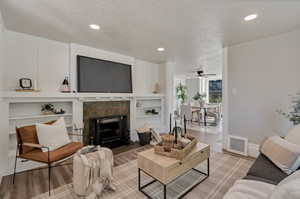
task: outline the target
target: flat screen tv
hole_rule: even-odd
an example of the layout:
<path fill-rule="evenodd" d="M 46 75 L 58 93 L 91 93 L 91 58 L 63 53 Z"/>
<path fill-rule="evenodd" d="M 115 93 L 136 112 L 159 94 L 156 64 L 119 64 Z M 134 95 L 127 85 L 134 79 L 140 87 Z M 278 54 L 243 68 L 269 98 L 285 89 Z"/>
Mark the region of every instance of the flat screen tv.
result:
<path fill-rule="evenodd" d="M 77 55 L 77 92 L 86 92 L 107 93 L 132 93 L 132 69 L 131 65 L 104 60 L 88 57 Z"/>

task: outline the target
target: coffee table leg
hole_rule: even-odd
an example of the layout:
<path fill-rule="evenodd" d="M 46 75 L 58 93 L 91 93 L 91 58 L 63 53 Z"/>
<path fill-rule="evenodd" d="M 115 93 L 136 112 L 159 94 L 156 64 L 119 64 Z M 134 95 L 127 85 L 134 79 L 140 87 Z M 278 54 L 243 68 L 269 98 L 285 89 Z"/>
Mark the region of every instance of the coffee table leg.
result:
<path fill-rule="evenodd" d="M 141 173 L 140 168 L 138 168 L 138 189 L 141 190 L 141 186 L 140 177 L 140 171 Z"/>
<path fill-rule="evenodd" d="M 211 175 L 210 174 L 210 159 L 208 157 L 207 162 L 207 176 Z"/>
<path fill-rule="evenodd" d="M 167 197 L 167 191 L 166 193 L 167 189 L 166 191 L 166 185 L 164 183 L 163 187 L 164 185 L 164 199 L 168 198 Z"/>

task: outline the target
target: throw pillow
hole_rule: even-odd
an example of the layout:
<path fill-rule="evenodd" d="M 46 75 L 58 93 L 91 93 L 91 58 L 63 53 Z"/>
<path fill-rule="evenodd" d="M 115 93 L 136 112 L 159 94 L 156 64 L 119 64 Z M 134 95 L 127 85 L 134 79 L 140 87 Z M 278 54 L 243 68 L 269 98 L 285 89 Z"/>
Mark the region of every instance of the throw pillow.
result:
<path fill-rule="evenodd" d="M 51 125 L 43 124 L 36 124 L 37 136 L 40 144 L 44 146 L 49 147 L 49 150 L 52 151 L 61 147 L 69 143 L 70 143 L 70 141 L 65 124 L 64 118 L 62 117 L 59 119 Z M 48 150 L 43 148 L 42 151 L 45 152 Z"/>
<path fill-rule="evenodd" d="M 288 174 L 288 175 L 297 170 L 300 165 L 300 145 L 297 145 L 290 142 L 278 136 L 272 136 L 267 139 L 263 144 L 261 148 L 261 153 L 265 155 L 267 157 L 278 167 L 284 172 Z"/>
<path fill-rule="evenodd" d="M 286 137 L 284 138 L 288 141 L 292 143 L 300 145 L 300 124 L 295 126 L 294 126 L 288 133 Z"/>

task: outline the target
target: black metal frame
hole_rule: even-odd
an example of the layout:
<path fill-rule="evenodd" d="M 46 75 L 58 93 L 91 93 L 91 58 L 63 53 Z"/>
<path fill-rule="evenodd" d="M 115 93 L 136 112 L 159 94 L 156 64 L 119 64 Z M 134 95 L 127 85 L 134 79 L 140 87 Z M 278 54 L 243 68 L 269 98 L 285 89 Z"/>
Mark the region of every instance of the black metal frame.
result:
<path fill-rule="evenodd" d="M 140 168 L 138 168 L 138 190 L 144 194 L 147 198 L 152 199 L 152 197 L 146 192 L 143 189 L 152 184 L 155 182 L 158 182 L 162 184 L 163 186 L 163 199 L 166 199 L 167 197 L 167 185 L 174 181 L 183 175 L 183 174 L 177 177 L 169 183 L 165 184 L 154 177 Z M 210 173 L 210 166 L 209 157 L 207 160 L 207 173 L 205 173 L 197 169 L 193 168 L 184 173 L 184 174 L 190 171 L 191 170 L 193 170 L 206 176 L 206 177 L 194 183 L 190 188 L 183 192 L 177 197 L 178 199 L 182 198 L 191 191 L 197 186 L 209 177 Z M 144 185 L 141 185 L 141 171 L 149 176 L 155 180 L 153 180 Z"/>
<path fill-rule="evenodd" d="M 49 196 L 51 195 L 51 191 L 50 193 L 51 187 L 51 182 L 50 184 L 51 178 L 51 170 L 52 166 L 51 168 L 50 157 L 50 151 L 49 147 L 42 146 L 39 148 L 44 149 L 42 148 L 47 149 L 48 157 L 48 164 L 47 162 L 48 168 L 48 186 Z M 19 158 L 18 154 L 19 150 L 22 145 L 21 143 L 17 145 L 17 147 L 15 159 L 14 169 L 13 180 L 13 185 L 15 182 L 15 178 L 16 174 L 21 173 L 23 172 L 20 172 L 16 173 L 17 161 L 18 157 Z M 20 159 L 22 159 L 21 157 Z M 32 161 L 34 161 L 33 159 Z"/>

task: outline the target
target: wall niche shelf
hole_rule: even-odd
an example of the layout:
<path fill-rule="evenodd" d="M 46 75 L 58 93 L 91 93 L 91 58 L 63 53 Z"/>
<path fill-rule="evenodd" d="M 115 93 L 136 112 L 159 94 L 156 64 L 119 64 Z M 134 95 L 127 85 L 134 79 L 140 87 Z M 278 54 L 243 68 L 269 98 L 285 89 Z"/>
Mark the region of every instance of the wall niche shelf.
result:
<path fill-rule="evenodd" d="M 150 96 L 152 97 L 137 97 L 136 100 L 136 109 L 135 113 L 136 119 L 136 128 L 138 128 L 142 127 L 146 125 L 153 127 L 153 128 L 163 126 L 164 124 L 164 98 L 162 97 L 156 97 Z M 155 110 L 158 114 L 145 113 L 149 110 Z"/>
<path fill-rule="evenodd" d="M 65 117 L 72 116 L 72 114 L 70 113 L 67 113 L 63 114 L 58 114 L 44 115 L 45 114 L 38 115 L 34 115 L 22 116 L 18 116 L 9 118 L 9 120 L 19 120 L 30 119 L 45 118 L 50 118 Z"/>

